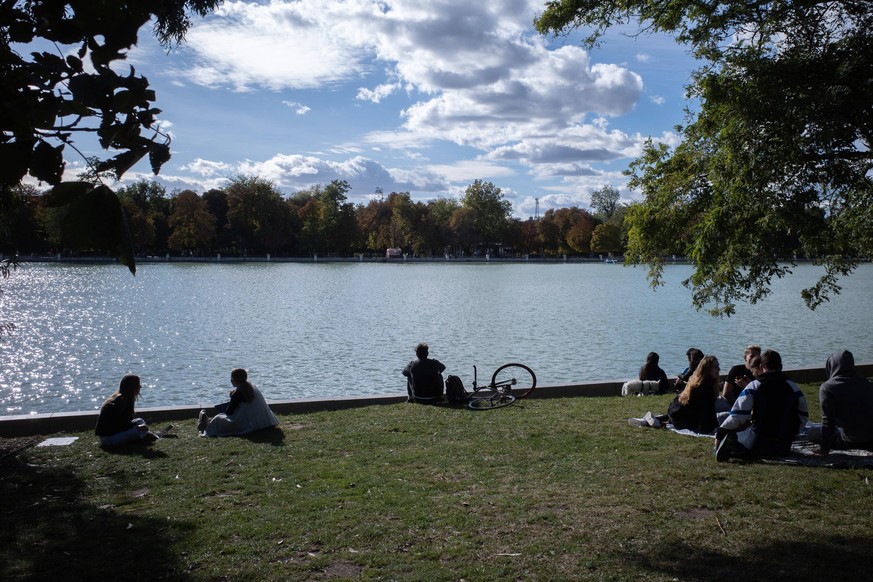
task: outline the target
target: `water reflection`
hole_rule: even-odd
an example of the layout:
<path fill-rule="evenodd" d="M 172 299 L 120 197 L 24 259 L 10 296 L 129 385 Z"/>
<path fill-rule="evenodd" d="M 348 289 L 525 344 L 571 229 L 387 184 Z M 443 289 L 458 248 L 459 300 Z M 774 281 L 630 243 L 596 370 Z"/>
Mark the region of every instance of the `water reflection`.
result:
<path fill-rule="evenodd" d="M 780 350 L 787 366 L 822 365 L 828 353 L 845 346 L 855 352 L 857 361 L 873 361 L 873 316 L 867 291 L 873 281 L 873 267 L 867 265 L 844 283 L 844 294 L 812 313 L 803 306 L 798 290 L 814 281 L 817 269 L 801 265 L 792 280 L 774 282 L 774 295 L 757 306 L 742 305 L 731 319 L 715 319 L 691 309 L 689 293 L 679 283 L 691 273 L 688 266 L 667 267 L 667 286 L 654 292 L 646 285 L 645 270 L 598 264 L 263 264 L 219 265 L 143 264 L 134 278 L 121 266 L 29 264 L 4 283 L 2 319 L 16 322 L 16 333 L 0 342 L 0 415 L 96 409 L 125 373 L 138 373 L 143 380 L 141 407 L 214 403 L 225 396 L 230 368 L 243 366 L 269 399 L 401 393 L 405 388 L 399 372 L 413 355 L 412 348 L 421 339 L 431 343 L 431 353 L 469 383 L 474 363 L 483 372 L 510 360 L 530 364 L 543 384 L 605 379 L 625 379 L 634 375 L 649 351 L 659 351 L 663 368 L 671 375 L 683 368 L 685 351 L 691 344 L 720 357 L 726 367 L 740 361 L 743 347 L 752 341 Z"/>

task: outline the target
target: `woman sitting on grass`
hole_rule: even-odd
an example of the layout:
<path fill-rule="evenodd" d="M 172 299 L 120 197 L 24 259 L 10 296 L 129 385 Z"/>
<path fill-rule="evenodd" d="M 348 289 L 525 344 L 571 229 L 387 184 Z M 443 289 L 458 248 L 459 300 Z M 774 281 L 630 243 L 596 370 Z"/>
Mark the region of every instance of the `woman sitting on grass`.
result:
<path fill-rule="evenodd" d="M 688 430 L 702 434 L 710 434 L 717 428 L 716 409 L 716 401 L 719 391 L 719 363 L 716 357 L 710 355 L 703 358 L 696 368 L 683 389 L 675 398 L 668 408 L 668 416 L 675 429 Z"/>
<path fill-rule="evenodd" d="M 247 380 L 247 372 L 240 367 L 231 371 L 231 382 L 234 388 L 230 393 L 230 402 L 224 411 L 211 418 L 207 416 L 205 410 L 200 410 L 197 429 L 201 436 L 231 436 L 248 434 L 263 429 L 277 426 L 280 422 L 270 409 L 262 393 Z"/>
<path fill-rule="evenodd" d="M 133 375 L 125 375 L 121 380 L 118 390 L 105 401 L 100 410 L 95 429 L 95 434 L 100 436 L 101 446 L 116 446 L 141 441 L 155 441 L 160 437 L 151 431 L 142 418 L 135 418 L 135 402 L 140 393 L 141 387 L 140 377 Z"/>

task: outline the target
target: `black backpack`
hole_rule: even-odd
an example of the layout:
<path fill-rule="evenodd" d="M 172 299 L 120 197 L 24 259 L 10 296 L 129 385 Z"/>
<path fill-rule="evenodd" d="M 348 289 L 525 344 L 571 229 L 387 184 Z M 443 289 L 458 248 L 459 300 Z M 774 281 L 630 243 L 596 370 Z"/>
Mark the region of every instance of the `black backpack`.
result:
<path fill-rule="evenodd" d="M 468 399 L 469 395 L 459 377 L 455 375 L 448 375 L 448 376 L 445 382 L 445 390 L 446 398 L 449 404 L 465 403 Z"/>

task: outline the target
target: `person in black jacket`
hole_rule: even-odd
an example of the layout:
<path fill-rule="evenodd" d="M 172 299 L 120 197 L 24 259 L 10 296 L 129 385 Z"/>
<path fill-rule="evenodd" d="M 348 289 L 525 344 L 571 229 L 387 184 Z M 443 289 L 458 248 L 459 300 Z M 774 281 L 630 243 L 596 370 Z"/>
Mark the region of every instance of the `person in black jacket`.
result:
<path fill-rule="evenodd" d="M 659 386 L 658 394 L 664 394 L 669 392 L 670 382 L 664 370 L 659 365 L 659 353 L 651 352 L 647 355 L 645 363 L 641 368 L 639 374 L 639 380 L 644 381 L 659 381 Z"/>
<path fill-rule="evenodd" d="M 416 346 L 415 351 L 417 359 L 410 362 L 404 369 L 402 373 L 407 379 L 408 402 L 436 404 L 443 400 L 444 383 L 442 373 L 447 367 L 437 360 L 429 358 L 429 345 L 423 342 Z"/>
<path fill-rule="evenodd" d="M 105 401 L 101 408 L 94 433 L 100 437 L 102 446 L 115 446 L 143 440 L 148 441 L 154 441 L 160 437 L 151 431 L 143 419 L 135 417 L 135 402 L 140 393 L 141 387 L 140 377 L 134 375 L 125 375 L 121 380 L 118 390 Z"/>
<path fill-rule="evenodd" d="M 761 355 L 761 347 L 755 343 L 746 347 L 744 351 L 743 364 L 738 364 L 730 368 L 727 376 L 722 388 L 722 395 L 728 404 L 732 406 L 741 392 L 749 383 L 755 379 L 755 376 L 751 369 L 750 363 L 752 359 Z"/>
<path fill-rule="evenodd" d="M 688 381 L 700 362 L 704 358 L 704 354 L 700 349 L 691 347 L 687 350 L 686 355 L 688 362 L 688 366 L 677 376 L 675 383 L 675 391 L 680 392 L 684 389 L 685 385 Z"/>
<path fill-rule="evenodd" d="M 710 355 L 704 357 L 700 362 L 686 384 L 682 392 L 678 394 L 668 408 L 668 415 L 673 426 L 677 429 L 686 429 L 702 434 L 711 434 L 717 427 L 715 404 L 719 389 L 719 362 L 715 356 Z"/>

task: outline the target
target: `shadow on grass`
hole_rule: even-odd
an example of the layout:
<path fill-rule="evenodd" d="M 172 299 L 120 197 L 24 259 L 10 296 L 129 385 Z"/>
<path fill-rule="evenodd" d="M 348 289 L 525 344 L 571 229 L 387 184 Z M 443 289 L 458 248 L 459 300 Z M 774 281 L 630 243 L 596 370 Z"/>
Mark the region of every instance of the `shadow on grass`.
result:
<path fill-rule="evenodd" d="M 649 555 L 628 556 L 628 560 L 636 563 L 641 569 L 659 573 L 685 581 L 714 581 L 735 582 L 739 580 L 848 580 L 857 579 L 860 572 L 870 572 L 873 567 L 873 554 L 870 550 L 872 538 L 847 537 L 836 535 L 827 535 L 805 541 L 768 541 L 763 539 L 752 551 L 743 551 L 740 556 L 736 556 L 736 549 L 730 553 L 713 552 L 693 547 L 683 542 L 675 543 L 663 542 Z"/>
<path fill-rule="evenodd" d="M 249 442 L 264 444 L 264 443 L 276 446 L 284 446 L 285 435 L 281 428 L 277 427 L 268 428 L 239 437 L 251 441 Z"/>
<path fill-rule="evenodd" d="M 173 546 L 195 528 L 192 524 L 176 521 L 157 520 L 124 513 L 116 507 L 97 507 L 80 502 L 88 486 L 71 472 L 48 465 L 24 462 L 13 455 L 0 460 L 0 496 L 3 500 L 0 534 L 0 580 L 62 580 L 180 579 L 185 577 L 187 566 L 173 551 Z M 125 454 L 138 454 L 128 449 Z"/>
<path fill-rule="evenodd" d="M 100 446 L 100 450 L 104 452 L 121 456 L 139 456 L 148 459 L 162 458 L 167 457 L 166 453 L 154 447 L 154 443 L 148 442 L 136 442 L 118 446 Z"/>

